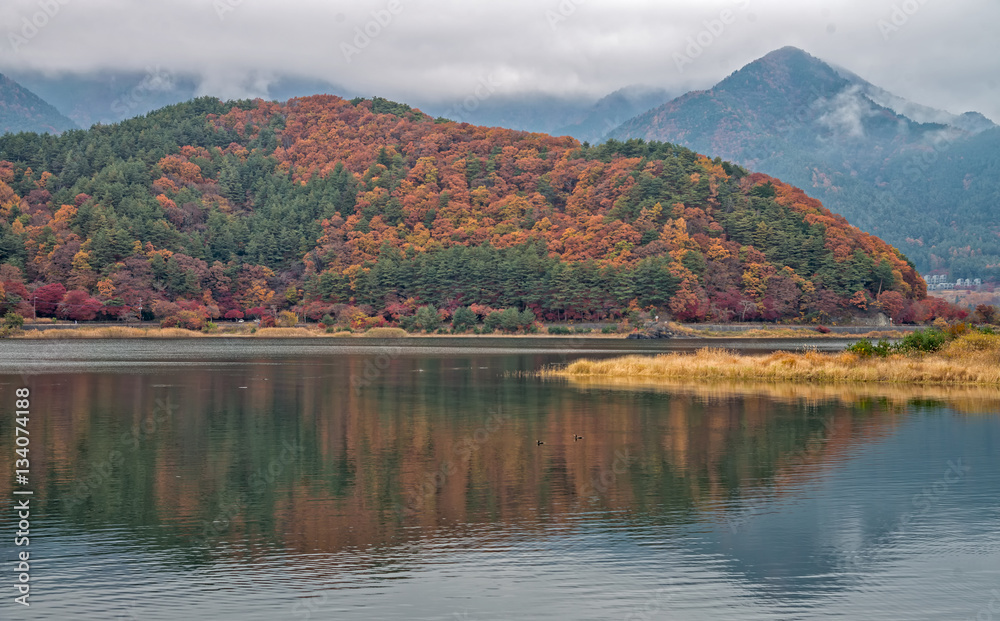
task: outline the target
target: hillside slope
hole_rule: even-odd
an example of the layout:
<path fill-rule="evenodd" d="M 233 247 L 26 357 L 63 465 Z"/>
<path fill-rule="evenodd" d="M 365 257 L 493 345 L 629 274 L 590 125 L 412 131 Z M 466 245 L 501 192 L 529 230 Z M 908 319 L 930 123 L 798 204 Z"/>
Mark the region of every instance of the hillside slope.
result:
<path fill-rule="evenodd" d="M 779 177 L 810 192 L 861 229 L 876 234 L 903 250 L 923 270 L 948 269 L 957 277 L 1000 277 L 1000 213 L 996 209 L 1000 186 L 1000 128 L 977 113 L 954 115 L 909 103 L 795 48 L 782 48 L 746 66 L 707 91 L 692 92 L 634 118 L 609 134 L 614 139 L 640 138 L 675 142 Z M 911 114 L 928 122 L 917 122 L 899 112 Z"/>
<path fill-rule="evenodd" d="M 530 309 L 539 319 L 614 318 L 639 309 L 659 309 L 683 320 L 827 318 L 878 306 L 899 317 L 926 318 L 925 284 L 908 261 L 893 247 L 855 228 L 791 186 L 670 144 L 631 142 L 585 148 L 573 139 L 433 120 L 411 107 L 379 99 L 346 101 L 332 96 L 315 96 L 281 104 L 259 101 L 229 103 L 203 98 L 116 125 L 52 136 L 22 135 L 0 137 L 0 262 L 9 305 L 16 305 L 19 280 L 97 301 L 103 314 L 123 313 L 141 303 L 162 315 L 196 308 L 213 315 L 271 307 L 349 308 L 376 321 L 395 321 L 427 303 L 448 311 L 463 306 Z"/>
<path fill-rule="evenodd" d="M 52 106 L 16 82 L 0 73 L 0 133 L 32 132 L 47 133 L 57 133 L 78 127 Z"/>

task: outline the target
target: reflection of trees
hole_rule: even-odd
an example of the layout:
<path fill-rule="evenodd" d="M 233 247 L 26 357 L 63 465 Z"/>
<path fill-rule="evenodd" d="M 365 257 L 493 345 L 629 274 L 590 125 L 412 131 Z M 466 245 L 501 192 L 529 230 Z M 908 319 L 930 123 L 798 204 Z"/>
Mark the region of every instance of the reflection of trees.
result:
<path fill-rule="evenodd" d="M 747 393 L 728 387 L 671 388 L 672 392 L 601 386 L 579 387 L 511 377 L 495 379 L 508 358 L 396 358 L 369 387 L 354 392 L 350 378 L 365 371 L 364 357 L 308 360 L 296 365 L 246 364 L 212 369 L 175 367 L 155 375 L 46 375 L 34 391 L 32 474 L 51 513 L 83 528 L 115 524 L 164 526 L 167 545 L 186 547 L 221 513 L 228 520 L 217 539 L 273 542 L 305 551 L 335 551 L 412 541 L 456 523 L 516 522 L 532 529 L 577 517 L 582 510 L 603 509 L 656 513 L 674 520 L 765 484 L 780 494 L 790 481 L 797 484 L 836 455 L 891 431 L 901 402 L 860 394 L 831 400 L 825 392 L 794 394 L 776 386 Z M 123 462 L 77 506 L 67 510 L 56 503 L 122 444 L 121 436 L 148 416 L 165 392 L 180 406 L 164 426 L 142 437 L 138 449 L 124 452 Z M 303 446 L 300 455 L 270 472 L 289 442 Z M 10 424 L 1 423 L 0 438 L 11 436 Z M 0 494 L 9 493 L 10 481 L 2 480 Z M 626 468 L 620 467 L 622 452 L 630 457 Z M 500 411 L 499 424 L 486 425 Z"/>

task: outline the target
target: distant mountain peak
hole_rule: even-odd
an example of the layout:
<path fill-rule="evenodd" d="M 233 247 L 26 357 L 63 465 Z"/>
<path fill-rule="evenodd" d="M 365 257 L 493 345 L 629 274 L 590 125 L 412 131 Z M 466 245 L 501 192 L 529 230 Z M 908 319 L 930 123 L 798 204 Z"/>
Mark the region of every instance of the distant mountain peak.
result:
<path fill-rule="evenodd" d="M 17 82 L 0 73 L 0 133 L 34 132 L 39 133 L 56 133 L 77 128 L 75 123 L 60 113 L 57 109 Z"/>
<path fill-rule="evenodd" d="M 626 122 L 607 135 L 621 141 L 631 138 L 677 143 L 792 182 L 813 192 L 859 227 L 894 242 L 922 267 L 941 264 L 971 269 L 957 258 L 973 247 L 975 270 L 997 269 L 1000 259 L 992 234 L 1000 231 L 1000 222 L 993 207 L 998 185 L 994 171 L 1000 128 L 978 112 L 955 114 L 908 101 L 868 82 L 857 75 L 790 46 L 773 51 L 741 68 L 708 90 L 690 92 Z M 931 153 L 936 158 L 933 164 L 926 157 Z"/>
<path fill-rule="evenodd" d="M 819 95 L 826 96 L 843 89 L 847 82 L 832 66 L 796 47 L 787 46 L 771 52 L 739 69 L 717 85 L 713 91 L 735 88 L 744 89 L 748 87 L 780 89 L 790 91 L 804 88 Z"/>

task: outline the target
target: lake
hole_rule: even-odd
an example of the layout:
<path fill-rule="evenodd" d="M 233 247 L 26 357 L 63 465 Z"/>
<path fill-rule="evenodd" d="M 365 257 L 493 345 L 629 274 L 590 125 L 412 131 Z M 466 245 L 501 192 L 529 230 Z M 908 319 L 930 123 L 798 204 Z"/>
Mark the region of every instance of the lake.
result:
<path fill-rule="evenodd" d="M 205 339 L 182 341 L 0 341 L 0 450 L 6 474 L 0 480 L 0 618 L 105 620 L 450 619 L 1000 619 L 1000 396 L 986 391 L 774 386 L 579 384 L 535 379 L 530 372 L 578 358 L 701 346 L 705 343 L 575 339 L 407 339 L 402 341 Z M 15 603 L 17 578 L 15 489 L 31 489 L 30 609 Z M 30 484 L 22 488 L 14 482 L 16 388 L 30 387 Z M 791 344 L 757 341 L 761 352 Z"/>

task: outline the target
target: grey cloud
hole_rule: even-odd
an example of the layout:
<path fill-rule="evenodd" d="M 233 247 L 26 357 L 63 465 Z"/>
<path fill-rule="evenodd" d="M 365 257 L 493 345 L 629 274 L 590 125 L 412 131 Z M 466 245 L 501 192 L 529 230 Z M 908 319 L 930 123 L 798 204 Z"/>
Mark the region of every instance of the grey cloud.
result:
<path fill-rule="evenodd" d="M 455 101 L 468 96 L 482 78 L 493 75 L 503 95 L 529 94 L 570 95 L 596 98 L 629 84 L 652 84 L 674 92 L 707 87 L 756 58 L 785 45 L 795 45 L 910 100 L 959 113 L 974 109 L 1000 121 L 997 54 L 1000 43 L 991 30 L 1000 19 L 1000 4 L 993 0 L 823 0 L 793 4 L 784 0 L 462 0 L 162 0 L 7 0 L 0 8 L 0 71 L 61 73 L 111 71 L 143 72 L 154 66 L 176 75 L 197 76 L 198 92 L 233 97 L 267 95 L 278 78 L 289 77 L 340 84 L 348 91 L 416 101 Z M 29 38 L 22 31 L 33 18 L 44 24 Z M 679 72 L 676 55 L 687 55 L 689 49 L 697 51 Z M 733 21 L 719 28 L 725 10 L 731 11 Z M 59 8 L 38 19 L 45 6 Z M 355 47 L 357 54 L 345 54 L 345 45 Z"/>

